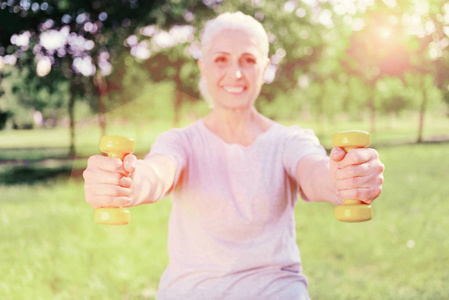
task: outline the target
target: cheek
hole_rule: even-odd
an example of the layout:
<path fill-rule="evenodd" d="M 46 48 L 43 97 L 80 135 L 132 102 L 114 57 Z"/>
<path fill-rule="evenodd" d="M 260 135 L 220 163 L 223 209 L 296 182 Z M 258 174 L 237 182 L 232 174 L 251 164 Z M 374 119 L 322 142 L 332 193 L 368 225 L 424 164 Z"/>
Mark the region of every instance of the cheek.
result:
<path fill-rule="evenodd" d="M 215 68 L 211 67 L 206 70 L 206 74 L 204 75 L 206 79 L 209 84 L 216 84 L 217 82 L 222 76 L 223 71 L 218 68 Z"/>
<path fill-rule="evenodd" d="M 263 83 L 263 72 L 262 74 L 261 70 L 255 70 L 251 75 L 251 81 L 252 81 L 254 86 L 258 89 Z"/>

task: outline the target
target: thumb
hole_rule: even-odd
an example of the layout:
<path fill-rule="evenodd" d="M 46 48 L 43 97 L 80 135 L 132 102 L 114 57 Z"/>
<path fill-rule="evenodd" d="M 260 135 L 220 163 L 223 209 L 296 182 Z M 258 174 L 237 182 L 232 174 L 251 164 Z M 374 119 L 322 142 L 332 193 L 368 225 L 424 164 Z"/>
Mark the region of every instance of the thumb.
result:
<path fill-rule="evenodd" d="M 133 173 L 134 172 L 136 168 L 137 160 L 136 156 L 132 154 L 127 154 L 129 155 L 126 155 L 123 161 L 123 165 L 126 172 L 131 173 Z"/>
<path fill-rule="evenodd" d="M 330 155 L 330 159 L 334 161 L 334 162 L 338 162 L 342 160 L 345 157 L 346 153 L 342 148 L 338 147 L 334 147 L 331 152 Z"/>

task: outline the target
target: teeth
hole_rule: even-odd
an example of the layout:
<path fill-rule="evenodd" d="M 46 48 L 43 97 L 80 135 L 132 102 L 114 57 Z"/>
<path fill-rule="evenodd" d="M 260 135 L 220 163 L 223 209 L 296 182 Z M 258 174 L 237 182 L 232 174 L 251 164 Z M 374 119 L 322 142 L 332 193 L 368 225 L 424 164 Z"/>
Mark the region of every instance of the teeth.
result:
<path fill-rule="evenodd" d="M 239 93 L 243 92 L 244 88 L 244 87 L 228 86 L 223 86 L 223 89 L 227 91 L 227 92 L 234 93 Z"/>

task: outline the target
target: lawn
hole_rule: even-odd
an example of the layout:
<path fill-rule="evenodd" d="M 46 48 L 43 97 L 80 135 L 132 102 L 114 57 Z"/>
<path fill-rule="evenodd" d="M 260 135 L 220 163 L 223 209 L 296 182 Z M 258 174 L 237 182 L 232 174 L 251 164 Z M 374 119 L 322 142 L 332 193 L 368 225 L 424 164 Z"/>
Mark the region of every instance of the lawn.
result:
<path fill-rule="evenodd" d="M 449 228 L 449 186 L 447 182 L 449 143 L 430 143 L 395 146 L 381 146 L 378 150 L 386 166 L 384 191 L 374 204 L 374 219 L 368 222 L 355 224 L 340 223 L 333 218 L 333 205 L 326 203 L 305 203 L 300 201 L 296 209 L 297 237 L 305 273 L 308 277 L 312 299 L 396 299 L 449 299 L 449 289 L 447 285 L 449 278 L 449 240 L 446 233 Z M 166 248 L 168 218 L 171 206 L 169 198 L 155 204 L 131 208 L 132 220 L 128 226 L 103 226 L 93 223 L 93 210 L 85 203 L 82 178 L 69 176 L 64 171 L 61 175 L 40 181 L 0 186 L 0 299 L 154 299 L 160 275 L 168 263 Z"/>
<path fill-rule="evenodd" d="M 310 280 L 310 292 L 313 299 L 449 299 L 449 288 L 447 284 L 449 277 L 449 243 L 447 232 L 449 228 L 449 211 L 447 175 L 449 168 L 449 160 L 446 155 L 449 151 L 449 143 L 441 144 L 409 145 L 379 148 L 380 157 L 386 166 L 385 181 L 382 194 L 373 204 L 374 212 L 373 220 L 363 223 L 341 223 L 333 219 L 333 205 L 326 203 L 305 204 L 300 202 L 297 209 L 297 234 L 305 271 Z"/>

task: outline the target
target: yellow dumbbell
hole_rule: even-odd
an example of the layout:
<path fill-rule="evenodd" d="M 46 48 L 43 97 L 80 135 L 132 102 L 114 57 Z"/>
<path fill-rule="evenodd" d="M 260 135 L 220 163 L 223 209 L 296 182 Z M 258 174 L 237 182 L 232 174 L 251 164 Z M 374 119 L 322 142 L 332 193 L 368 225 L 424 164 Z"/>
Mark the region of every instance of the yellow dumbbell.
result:
<path fill-rule="evenodd" d="M 100 152 L 107 153 L 109 157 L 116 158 L 123 160 L 126 155 L 134 152 L 135 141 L 131 139 L 120 136 L 103 136 L 100 140 Z M 125 208 L 99 208 L 95 210 L 94 219 L 96 223 L 108 225 L 125 225 L 129 223 L 130 219 L 130 211 Z"/>
<path fill-rule="evenodd" d="M 370 220 L 373 216 L 373 210 L 371 206 L 362 202 L 358 200 L 351 200 L 347 199 L 349 200 L 344 200 L 344 205 L 335 207 L 335 218 L 340 221 L 347 222 L 361 222 Z M 347 152 L 357 148 L 364 148 L 369 146 L 370 142 L 370 136 L 368 132 L 355 130 L 353 131 L 349 131 L 341 132 L 332 136 L 332 143 L 333 147 L 341 147 Z"/>

